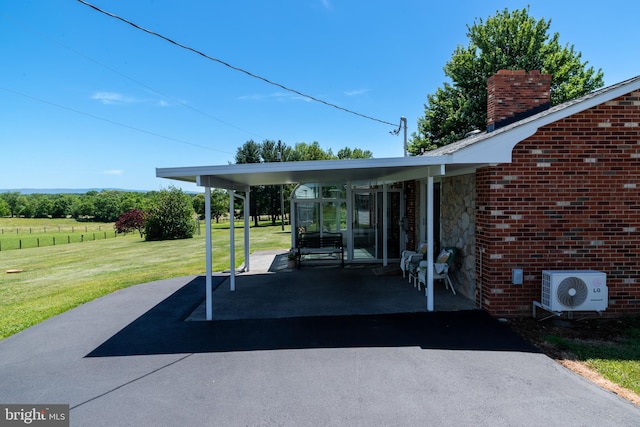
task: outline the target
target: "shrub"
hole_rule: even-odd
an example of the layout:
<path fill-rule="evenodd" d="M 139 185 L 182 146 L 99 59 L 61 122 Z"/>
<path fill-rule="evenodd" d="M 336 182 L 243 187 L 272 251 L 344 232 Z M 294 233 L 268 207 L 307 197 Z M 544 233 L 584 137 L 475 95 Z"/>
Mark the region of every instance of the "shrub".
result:
<path fill-rule="evenodd" d="M 145 236 L 146 240 L 163 240 L 192 238 L 195 231 L 196 226 L 191 198 L 180 189 L 170 186 L 168 190 L 161 190 L 156 197 L 145 223 Z"/>
<path fill-rule="evenodd" d="M 136 230 L 140 233 L 140 237 L 143 237 L 145 229 L 145 223 L 148 215 L 145 211 L 138 209 L 132 209 L 119 216 L 114 225 L 114 227 L 118 233 L 124 233 Z"/>

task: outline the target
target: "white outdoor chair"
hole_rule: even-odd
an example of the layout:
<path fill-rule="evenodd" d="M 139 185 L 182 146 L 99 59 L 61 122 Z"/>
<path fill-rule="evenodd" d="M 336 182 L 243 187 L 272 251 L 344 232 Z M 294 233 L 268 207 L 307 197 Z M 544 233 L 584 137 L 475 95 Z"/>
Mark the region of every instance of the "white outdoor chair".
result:
<path fill-rule="evenodd" d="M 427 245 L 424 241 L 418 245 L 418 246 L 416 251 L 404 250 L 401 254 L 400 267 L 404 278 L 408 272 L 409 276 L 409 282 L 411 282 L 412 277 L 412 273 L 416 270 L 419 263 L 424 257 L 426 253 L 427 249 Z"/>
<path fill-rule="evenodd" d="M 433 276 L 434 280 L 444 280 L 446 288 L 451 290 L 455 296 L 456 292 L 452 282 L 449 276 L 449 272 L 454 260 L 456 252 L 456 248 L 446 248 L 438 256 L 434 265 L 434 274 Z M 417 273 L 417 280 L 415 280 L 414 284 L 420 291 L 420 286 L 422 283 L 426 288 L 426 272 L 428 265 L 428 261 L 424 260 L 419 262 Z"/>

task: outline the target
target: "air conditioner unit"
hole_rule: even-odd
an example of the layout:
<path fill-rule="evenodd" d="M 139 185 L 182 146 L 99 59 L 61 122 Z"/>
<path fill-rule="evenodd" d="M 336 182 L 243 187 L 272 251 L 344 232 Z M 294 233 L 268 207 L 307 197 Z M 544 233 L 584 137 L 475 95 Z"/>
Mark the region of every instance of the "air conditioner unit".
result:
<path fill-rule="evenodd" d="M 604 311 L 608 305 L 608 289 L 606 285 L 606 274 L 602 272 L 589 270 L 565 271 L 556 271 L 544 270 L 542 274 L 542 289 L 541 304 L 544 309 L 552 312 L 573 311 Z"/>

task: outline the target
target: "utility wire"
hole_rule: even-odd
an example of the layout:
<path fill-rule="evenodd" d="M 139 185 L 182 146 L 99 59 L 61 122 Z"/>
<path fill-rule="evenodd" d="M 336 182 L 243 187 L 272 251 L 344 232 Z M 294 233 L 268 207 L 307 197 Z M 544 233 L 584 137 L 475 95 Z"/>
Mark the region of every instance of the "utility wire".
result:
<path fill-rule="evenodd" d="M 79 114 L 119 126 L 142 133 L 187 145 L 227 154 L 234 154 L 226 151 L 220 150 L 198 144 L 167 136 L 143 129 L 104 118 L 96 115 L 77 110 L 69 107 L 45 100 L 0 86 L 0 89 L 38 102 L 56 107 Z"/>
<path fill-rule="evenodd" d="M 241 68 L 232 65 L 226 62 L 208 55 L 198 50 L 175 41 L 163 35 L 140 26 L 126 19 L 112 13 L 99 8 L 91 4 L 84 0 L 76 0 L 79 2 L 103 14 L 127 24 L 146 33 L 160 38 L 174 45 L 186 50 L 190 51 L 207 59 L 223 65 L 231 69 L 245 74 L 251 77 L 262 81 L 266 83 L 280 88 L 286 91 L 291 92 L 300 96 L 325 105 L 360 117 L 391 126 L 397 126 L 393 123 L 389 122 L 366 115 L 337 105 L 306 94 L 250 72 Z"/>

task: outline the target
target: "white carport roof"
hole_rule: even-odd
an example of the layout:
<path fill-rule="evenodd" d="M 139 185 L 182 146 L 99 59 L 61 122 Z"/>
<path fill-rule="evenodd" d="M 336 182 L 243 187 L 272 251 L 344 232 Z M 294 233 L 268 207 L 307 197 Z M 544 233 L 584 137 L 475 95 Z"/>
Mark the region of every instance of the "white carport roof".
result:
<path fill-rule="evenodd" d="M 476 168 L 491 164 L 511 162 L 512 150 L 516 144 L 534 134 L 538 128 L 613 99 L 626 93 L 640 90 L 640 75 L 559 105 L 492 132 L 483 132 L 418 156 L 393 158 L 333 160 L 247 164 L 237 164 L 216 166 L 156 168 L 157 177 L 193 182 L 201 186 L 244 191 L 247 186 L 313 182 L 322 183 L 351 181 L 354 185 L 375 185 L 445 175 L 453 175 L 472 172 Z"/>
<path fill-rule="evenodd" d="M 451 169 L 451 155 L 442 156 L 419 156 L 395 158 L 333 160 L 262 163 L 190 167 L 156 168 L 156 176 L 159 177 L 195 183 L 200 186 L 243 191 L 247 186 L 313 182 L 322 183 L 331 183 L 351 181 L 355 185 L 376 185 L 437 176 L 445 174 L 445 164 L 449 173 Z M 455 165 L 459 168 L 464 165 Z"/>

